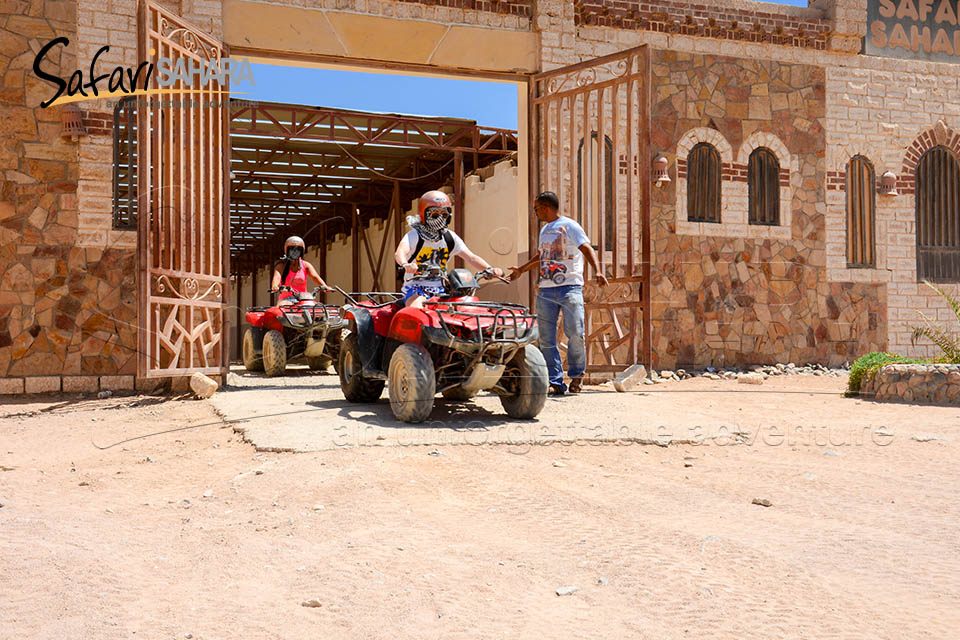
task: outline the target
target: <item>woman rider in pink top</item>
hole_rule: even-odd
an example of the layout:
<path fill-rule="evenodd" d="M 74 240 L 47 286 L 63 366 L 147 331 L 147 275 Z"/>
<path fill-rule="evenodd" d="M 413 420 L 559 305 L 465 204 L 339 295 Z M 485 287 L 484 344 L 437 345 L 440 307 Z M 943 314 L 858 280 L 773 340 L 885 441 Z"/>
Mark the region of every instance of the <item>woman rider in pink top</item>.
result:
<path fill-rule="evenodd" d="M 307 277 L 311 279 L 326 291 L 334 291 L 324 281 L 313 266 L 302 258 L 305 248 L 304 240 L 297 236 L 291 236 L 285 241 L 284 248 L 285 257 L 276 266 L 274 271 L 271 288 L 274 293 L 282 285 L 291 287 L 298 292 L 307 292 Z M 295 303 L 292 293 L 285 291 L 279 295 L 279 305 Z M 284 280 L 284 271 L 287 267 L 287 273 Z"/>

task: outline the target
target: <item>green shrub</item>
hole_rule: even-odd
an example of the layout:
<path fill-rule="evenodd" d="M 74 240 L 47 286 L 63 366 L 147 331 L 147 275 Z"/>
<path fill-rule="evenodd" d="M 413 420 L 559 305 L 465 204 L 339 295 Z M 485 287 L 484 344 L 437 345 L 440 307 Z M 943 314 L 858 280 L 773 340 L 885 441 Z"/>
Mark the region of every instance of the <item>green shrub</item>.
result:
<path fill-rule="evenodd" d="M 862 381 L 870 378 L 884 365 L 893 363 L 916 364 L 925 362 L 924 360 L 909 358 L 895 354 L 884 352 L 871 352 L 857 359 L 851 366 L 848 382 L 848 395 L 859 395 Z"/>
<path fill-rule="evenodd" d="M 933 342 L 941 351 L 941 355 L 936 361 L 953 364 L 960 364 L 960 337 L 955 332 L 936 324 L 922 312 L 918 312 L 925 322 L 924 326 L 914 327 L 911 339 L 914 346 L 919 338 L 926 338 Z M 932 283 L 924 280 L 924 284 L 941 296 L 947 303 L 960 323 L 960 301 Z"/>

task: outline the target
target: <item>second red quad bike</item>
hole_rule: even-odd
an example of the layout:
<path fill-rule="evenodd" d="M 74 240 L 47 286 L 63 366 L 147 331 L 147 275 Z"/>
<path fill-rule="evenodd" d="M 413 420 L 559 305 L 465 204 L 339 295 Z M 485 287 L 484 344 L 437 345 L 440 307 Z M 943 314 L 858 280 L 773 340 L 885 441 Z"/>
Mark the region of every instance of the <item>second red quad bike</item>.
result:
<path fill-rule="evenodd" d="M 422 265 L 414 280 L 439 280 L 444 284 L 445 294 L 427 299 L 423 309 L 404 306 L 402 301 L 358 301 L 347 294 L 348 303 L 342 312 L 349 329 L 341 345 L 339 367 L 341 387 L 347 400 L 354 402 L 375 402 L 387 383 L 392 413 L 402 422 L 421 423 L 431 414 L 437 392 L 452 400 L 467 400 L 483 389 L 497 393 L 507 414 L 516 418 L 531 419 L 538 415 L 545 404 L 548 388 L 548 375 L 544 357 L 535 344 L 539 336 L 535 318 L 524 305 L 482 301 L 475 295 L 480 278 L 495 278 L 488 270 L 473 274 L 464 269 L 454 269 L 447 275 L 439 267 Z"/>
<path fill-rule="evenodd" d="M 281 375 L 285 372 L 287 360 L 304 355 L 311 370 L 325 370 L 331 362 L 336 365 L 339 355 L 341 331 L 344 324 L 338 306 L 318 303 L 315 298 L 318 288 L 313 293 L 297 292 L 288 286 L 281 286 L 277 291 L 293 293 L 289 304 L 280 304 L 268 307 L 253 307 L 248 310 L 245 317 L 249 326 L 244 334 L 242 346 L 242 355 L 245 368 L 250 371 L 262 371 L 269 377 Z"/>

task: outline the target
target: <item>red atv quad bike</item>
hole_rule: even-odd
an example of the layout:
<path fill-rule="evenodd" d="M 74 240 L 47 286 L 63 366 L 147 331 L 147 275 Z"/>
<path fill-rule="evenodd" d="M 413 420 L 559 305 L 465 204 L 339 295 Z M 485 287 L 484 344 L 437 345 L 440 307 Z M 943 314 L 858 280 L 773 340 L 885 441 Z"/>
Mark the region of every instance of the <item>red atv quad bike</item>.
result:
<path fill-rule="evenodd" d="M 345 294 L 349 302 L 343 307 L 343 317 L 350 330 L 344 337 L 340 351 L 339 373 L 343 394 L 350 402 L 376 402 L 388 381 L 391 408 L 395 417 L 403 422 L 420 423 L 430 415 L 437 391 L 452 400 L 467 400 L 483 389 L 497 393 L 507 414 L 514 418 L 531 419 L 538 415 L 545 403 L 548 389 L 548 375 L 544 357 L 536 345 L 538 334 L 535 316 L 524 305 L 482 301 L 475 295 L 480 278 L 495 278 L 488 269 L 474 274 L 464 269 L 455 269 L 446 275 L 440 267 L 422 265 L 413 280 L 439 280 L 444 284 L 445 294 L 427 299 L 423 309 L 404 307 L 402 300 L 384 302 L 368 301 L 359 302 Z"/>
<path fill-rule="evenodd" d="M 311 293 L 294 291 L 290 286 L 280 286 L 278 292 L 292 292 L 291 303 L 265 307 L 251 307 L 244 316 L 249 326 L 245 331 L 242 347 L 243 364 L 248 371 L 262 371 L 270 377 L 284 374 L 288 360 L 304 355 L 311 370 L 325 370 L 332 363 L 338 363 L 342 327 L 344 323 L 338 306 L 318 303 L 315 297 L 320 290 L 319 286 Z"/>

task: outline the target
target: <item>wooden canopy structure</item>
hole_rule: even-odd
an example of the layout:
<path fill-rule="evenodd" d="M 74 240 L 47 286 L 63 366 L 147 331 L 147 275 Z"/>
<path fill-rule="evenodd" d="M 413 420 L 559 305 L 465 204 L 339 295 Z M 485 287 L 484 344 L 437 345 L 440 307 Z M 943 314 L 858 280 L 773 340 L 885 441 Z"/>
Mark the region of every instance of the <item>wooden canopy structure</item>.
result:
<path fill-rule="evenodd" d="M 356 272 L 362 230 L 370 219 L 398 220 L 393 231 L 399 240 L 399 218 L 408 202 L 428 190 L 453 182 L 456 210 L 462 210 L 464 172 L 485 166 L 517 151 L 517 131 L 482 127 L 470 120 L 375 113 L 275 103 L 231 101 L 230 115 L 231 169 L 230 209 L 231 271 L 238 275 L 247 274 L 279 257 L 285 237 L 300 234 L 309 246 L 326 246 L 326 240 L 338 233 L 352 233 L 354 245 L 354 267 Z M 462 226 L 462 217 L 455 216 L 455 225 Z M 373 260 L 373 250 L 365 247 Z"/>

